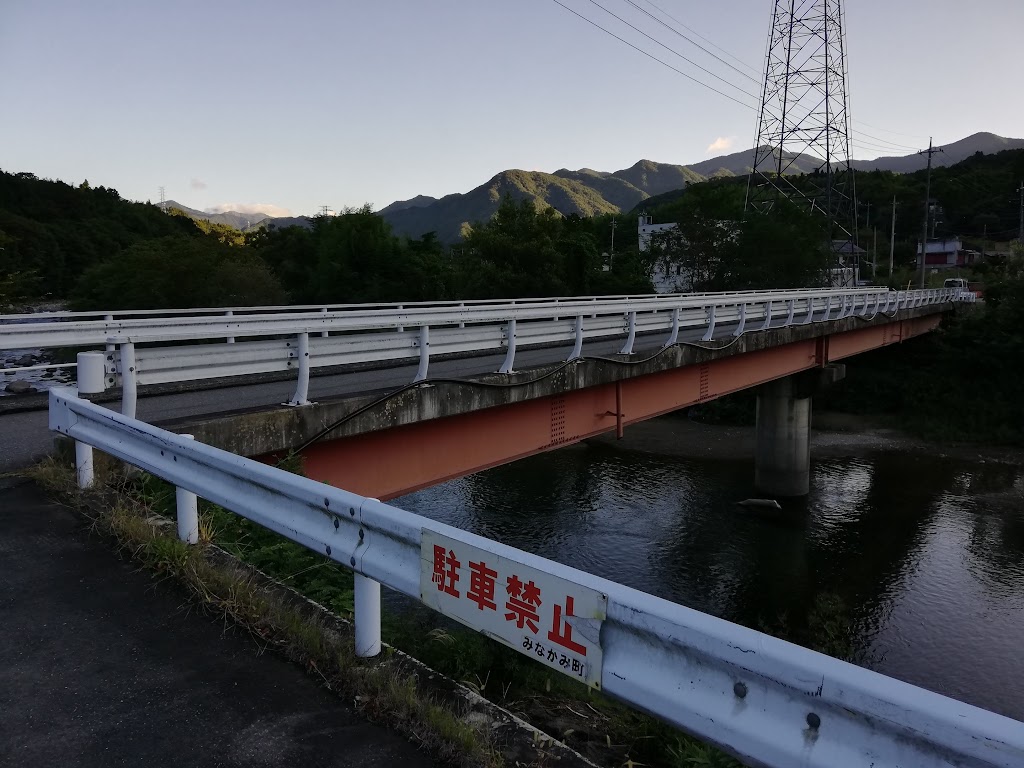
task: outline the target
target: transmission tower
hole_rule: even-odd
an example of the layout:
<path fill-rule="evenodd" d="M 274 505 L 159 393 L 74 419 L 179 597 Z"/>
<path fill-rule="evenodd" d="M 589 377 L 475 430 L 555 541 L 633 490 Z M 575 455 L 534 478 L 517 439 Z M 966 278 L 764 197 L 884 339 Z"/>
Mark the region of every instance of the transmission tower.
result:
<path fill-rule="evenodd" d="M 842 0 L 774 0 L 774 5 L 754 160 L 748 183 L 746 206 L 748 211 L 769 212 L 786 198 L 799 206 L 822 215 L 826 236 L 827 267 L 831 269 L 856 265 L 856 220 L 855 189 L 850 160 L 850 123 Z M 853 277 L 848 271 L 830 275 L 833 281 L 840 276 Z M 802 171 L 811 170 L 798 178 L 798 168 Z"/>
<path fill-rule="evenodd" d="M 160 185 L 159 189 L 160 197 L 160 201 L 159 206 L 162 211 L 166 213 L 165 187 Z"/>

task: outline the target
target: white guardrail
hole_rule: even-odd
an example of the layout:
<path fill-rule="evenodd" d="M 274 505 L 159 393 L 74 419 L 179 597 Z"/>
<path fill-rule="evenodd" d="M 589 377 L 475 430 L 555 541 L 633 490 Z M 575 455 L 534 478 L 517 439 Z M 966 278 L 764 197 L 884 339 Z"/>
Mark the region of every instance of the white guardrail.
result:
<path fill-rule="evenodd" d="M 973 293 L 952 289 L 895 292 L 874 288 L 661 295 L 640 297 L 593 297 L 519 300 L 514 302 L 454 302 L 399 305 L 335 305 L 315 309 L 266 307 L 242 309 L 110 313 L 56 313 L 0 317 L 0 349 L 105 347 L 105 388 L 122 386 L 127 394 L 125 414 L 134 415 L 134 394 L 138 385 L 188 381 L 295 370 L 298 384 L 289 405 L 306 405 L 311 368 L 368 362 L 419 360 L 415 381 L 425 379 L 432 354 L 506 352 L 500 372 L 512 372 L 517 347 L 573 343 L 570 359 L 581 356 L 584 340 L 624 337 L 623 354 L 632 352 L 637 334 L 667 333 L 666 347 L 676 343 L 681 329 L 705 328 L 702 341 L 711 341 L 721 325 L 734 337 L 750 331 L 859 316 L 866 317 L 924 305 L 975 299 Z"/>
<path fill-rule="evenodd" d="M 380 653 L 380 584 L 419 601 L 549 666 L 705 740 L 755 766 L 835 768 L 881 766 L 924 768 L 938 765 L 1015 767 L 1024 766 L 1024 724 L 916 687 L 371 499 L 358 496 L 191 440 L 81 400 L 73 387 L 50 390 L 50 428 L 75 440 L 80 485 L 92 485 L 92 446 L 168 481 L 178 488 L 180 538 L 196 541 L 195 495 L 201 496 L 355 571 L 356 652 L 366 657 Z"/>

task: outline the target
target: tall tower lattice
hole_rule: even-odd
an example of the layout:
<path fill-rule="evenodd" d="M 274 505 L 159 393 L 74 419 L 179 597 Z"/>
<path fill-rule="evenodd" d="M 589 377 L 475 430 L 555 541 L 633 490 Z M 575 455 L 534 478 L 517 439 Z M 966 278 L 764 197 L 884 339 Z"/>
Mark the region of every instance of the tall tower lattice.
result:
<path fill-rule="evenodd" d="M 830 248 L 829 267 L 852 266 L 856 240 L 855 186 L 850 161 L 850 121 L 845 36 L 842 0 L 775 0 L 773 12 L 754 160 L 748 183 L 746 206 L 749 211 L 769 212 L 784 198 L 823 216 Z"/>

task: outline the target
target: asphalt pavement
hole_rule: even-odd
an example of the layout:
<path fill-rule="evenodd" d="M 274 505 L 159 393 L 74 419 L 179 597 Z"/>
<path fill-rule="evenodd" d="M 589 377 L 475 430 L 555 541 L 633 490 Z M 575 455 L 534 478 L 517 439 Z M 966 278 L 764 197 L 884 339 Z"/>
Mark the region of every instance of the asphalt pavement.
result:
<path fill-rule="evenodd" d="M 223 768 L 302 766 L 306 768 L 425 768 L 433 762 L 399 734 L 370 723 L 287 661 L 260 648 L 246 632 L 197 613 L 177 587 L 121 560 L 72 511 L 48 501 L 29 483 L 16 484 L 0 479 L 0 717 L 0 767 L 59 766 L 66 768 L 112 768 L 120 766 Z"/>

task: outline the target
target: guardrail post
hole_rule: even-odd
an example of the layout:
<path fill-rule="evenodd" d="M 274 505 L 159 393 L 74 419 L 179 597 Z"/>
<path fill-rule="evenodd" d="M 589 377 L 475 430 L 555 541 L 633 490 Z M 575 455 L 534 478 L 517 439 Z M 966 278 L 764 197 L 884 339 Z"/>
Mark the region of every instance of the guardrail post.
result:
<path fill-rule="evenodd" d="M 108 342 L 105 346 L 106 353 L 111 353 L 115 351 L 116 345 Z M 104 321 L 109 323 L 113 321 L 113 314 L 108 314 L 104 316 Z M 107 335 L 110 335 L 110 330 L 108 327 L 106 330 Z"/>
<path fill-rule="evenodd" d="M 418 369 L 413 383 L 422 381 L 427 378 L 427 374 L 429 363 L 429 327 L 425 325 L 420 328 L 419 346 L 420 344 L 419 363 Z"/>
<path fill-rule="evenodd" d="M 711 304 L 710 307 L 708 317 L 708 328 L 701 340 L 705 342 L 712 341 L 715 330 L 716 322 L 716 310 L 717 308 L 715 304 Z"/>
<path fill-rule="evenodd" d="M 745 331 L 746 319 L 747 315 L 746 308 L 746 302 L 740 304 L 740 315 L 739 324 L 733 335 L 736 337 L 742 336 Z"/>
<path fill-rule="evenodd" d="M 358 573 L 354 573 L 354 602 L 355 648 L 356 656 L 363 658 L 377 656 L 381 651 L 381 616 L 380 583 Z"/>
<path fill-rule="evenodd" d="M 502 365 L 499 370 L 499 373 L 507 374 L 513 372 L 513 368 L 516 349 L 516 319 L 513 318 L 508 321 L 507 330 L 507 343 L 508 349 L 506 357 Z"/>
<path fill-rule="evenodd" d="M 459 306 L 460 311 L 464 311 L 465 307 L 465 303 L 464 302 L 460 302 L 458 306 Z M 460 321 L 457 326 L 461 329 L 465 328 L 465 323 L 464 321 Z"/>
<path fill-rule="evenodd" d="M 176 500 L 178 539 L 189 544 L 197 544 L 199 540 L 198 501 L 196 494 L 177 486 L 175 490 Z M 194 435 L 181 433 L 180 437 L 188 439 L 194 439 Z"/>
<path fill-rule="evenodd" d="M 795 311 L 795 301 L 791 299 L 787 301 L 788 314 L 785 323 L 784 327 L 788 327 L 793 323 Z"/>
<path fill-rule="evenodd" d="M 570 361 L 578 358 L 582 355 L 583 332 L 583 317 L 580 315 L 575 318 L 574 330 L 575 338 L 573 349 L 568 359 Z"/>
<path fill-rule="evenodd" d="M 293 406 L 309 405 L 308 390 L 310 374 L 309 339 L 308 332 L 297 333 L 297 354 L 299 366 L 297 385 L 293 398 L 287 404 Z"/>
<path fill-rule="evenodd" d="M 636 333 L 636 311 L 628 312 L 627 329 L 627 338 L 619 354 L 632 354 Z"/>
<path fill-rule="evenodd" d="M 83 352 L 77 354 L 77 390 L 79 395 L 86 394 L 98 394 L 104 392 L 105 376 L 105 354 L 97 352 Z M 94 466 L 94 456 L 92 446 L 75 440 L 75 464 L 78 487 L 83 490 L 92 487 L 95 481 Z"/>
<path fill-rule="evenodd" d="M 120 346 L 120 359 L 122 382 L 122 403 L 121 414 L 127 417 L 135 419 L 137 402 L 137 387 L 135 351 L 133 342 L 122 342 Z"/>
<path fill-rule="evenodd" d="M 827 321 L 831 319 L 830 315 L 832 307 L 832 294 L 827 297 L 824 314 L 822 320 Z"/>
<path fill-rule="evenodd" d="M 226 338 L 226 343 L 232 344 L 235 343 L 235 337 L 231 336 Z M 225 314 L 226 317 L 232 317 L 234 314 L 232 310 L 228 310 Z"/>
<path fill-rule="evenodd" d="M 774 302 L 771 300 L 765 302 L 765 319 L 763 324 L 760 330 L 765 331 L 769 329 L 771 322 L 771 317 L 772 307 Z"/>
<path fill-rule="evenodd" d="M 810 324 L 813 322 L 813 318 L 815 310 L 814 305 L 814 297 L 807 297 L 808 309 L 807 314 L 805 318 L 802 323 L 804 325 Z"/>
<path fill-rule="evenodd" d="M 323 339 L 329 337 L 329 332 L 325 330 L 320 334 Z M 321 314 L 326 316 L 329 310 L 325 307 L 321 309 Z"/>
<path fill-rule="evenodd" d="M 670 335 L 667 341 L 663 344 L 663 349 L 674 345 L 677 343 L 680 323 L 680 310 L 678 307 L 673 309 L 672 318 L 672 323 Z"/>
<path fill-rule="evenodd" d="M 401 333 L 405 330 L 403 325 L 399 325 L 396 330 Z M 400 311 L 404 310 L 404 305 L 400 304 L 396 307 Z"/>

